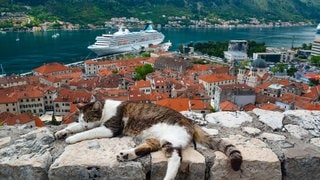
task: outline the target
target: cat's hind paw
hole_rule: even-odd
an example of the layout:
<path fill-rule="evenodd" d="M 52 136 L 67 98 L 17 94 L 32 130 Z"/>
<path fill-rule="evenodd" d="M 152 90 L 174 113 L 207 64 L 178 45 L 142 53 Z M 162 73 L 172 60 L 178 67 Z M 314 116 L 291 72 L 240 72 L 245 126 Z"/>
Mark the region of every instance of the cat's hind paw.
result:
<path fill-rule="evenodd" d="M 134 149 L 129 149 L 131 150 L 123 151 L 122 151 L 116 156 L 118 161 L 122 162 L 132 160 L 137 158 L 137 156 Z"/>

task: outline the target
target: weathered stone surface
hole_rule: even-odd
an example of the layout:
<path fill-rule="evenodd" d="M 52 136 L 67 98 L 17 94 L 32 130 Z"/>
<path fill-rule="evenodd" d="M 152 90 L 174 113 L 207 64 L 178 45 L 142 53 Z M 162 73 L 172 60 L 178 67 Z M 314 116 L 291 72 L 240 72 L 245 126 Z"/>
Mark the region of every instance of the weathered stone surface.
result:
<path fill-rule="evenodd" d="M 287 138 L 283 135 L 280 135 L 272 133 L 262 133 L 259 137 L 263 139 L 266 139 L 272 141 L 282 141 L 286 139 Z"/>
<path fill-rule="evenodd" d="M 252 111 L 259 117 L 259 121 L 263 122 L 264 123 L 270 127 L 274 130 L 277 129 L 281 129 L 283 125 L 282 122 L 282 121 L 284 117 L 283 113 L 275 111 L 269 111 L 256 108 Z"/>
<path fill-rule="evenodd" d="M 240 171 L 233 171 L 230 167 L 230 162 L 226 155 L 219 151 L 215 152 L 216 157 L 213 165 L 211 169 L 211 180 L 224 180 L 244 179 L 248 180 L 257 179 L 273 179 L 271 180 L 281 179 L 281 167 L 280 162 L 276 155 L 269 149 L 265 143 L 260 140 L 254 138 L 250 139 L 246 138 L 242 136 L 232 136 L 231 138 L 225 139 L 237 145 L 242 154 L 243 158 L 243 163 Z"/>
<path fill-rule="evenodd" d="M 296 144 L 294 148 L 289 148 L 284 150 L 285 159 L 283 163 L 283 179 L 286 180 L 298 180 L 305 179 L 310 180 L 319 179 L 320 175 L 320 151 L 316 147 L 305 144 Z"/>
<path fill-rule="evenodd" d="M 0 148 L 2 148 L 8 145 L 9 145 L 10 141 L 11 141 L 11 137 L 3 137 L 5 138 L 0 138 Z"/>
<path fill-rule="evenodd" d="M 320 138 L 312 138 L 310 141 L 310 143 L 320 148 Z"/>
<path fill-rule="evenodd" d="M 4 179 L 22 179 L 27 180 L 42 179 L 46 179 L 48 178 L 47 174 L 49 167 L 52 162 L 52 157 L 50 153 L 50 148 L 49 144 L 54 140 L 52 133 L 46 128 L 41 128 L 21 136 L 17 136 L 15 142 L 9 143 L 7 147 L 0 149 L 0 177 Z"/>
<path fill-rule="evenodd" d="M 49 179 L 54 180 L 69 179 L 67 180 L 75 179 L 73 180 L 84 179 L 116 179 L 137 180 L 146 179 L 146 173 L 145 173 L 141 163 L 136 161 L 123 162 L 119 162 L 116 160 L 116 156 L 121 150 L 125 150 L 133 147 L 134 145 L 132 138 L 126 137 L 121 138 L 99 139 L 89 140 L 66 146 L 65 150 L 57 160 L 51 165 L 49 173 Z"/>
<path fill-rule="evenodd" d="M 261 131 L 261 130 L 257 128 L 249 127 L 243 127 L 242 130 L 247 133 L 251 135 L 257 135 L 262 132 Z"/>
<path fill-rule="evenodd" d="M 206 168 L 205 159 L 200 153 L 196 151 L 192 148 L 188 148 L 182 151 L 182 161 L 176 180 L 201 180 L 205 179 L 205 170 Z M 152 162 L 151 173 L 151 179 L 154 180 L 162 180 L 164 177 L 166 172 L 167 164 L 167 159 L 162 151 L 158 151 L 157 152 L 151 153 Z"/>
<path fill-rule="evenodd" d="M 302 139 L 308 136 L 309 132 L 308 134 L 308 131 L 301 127 L 297 125 L 287 124 L 289 125 L 285 125 L 285 130 L 286 128 L 288 132 L 293 136 L 299 139 Z"/>
<path fill-rule="evenodd" d="M 252 117 L 246 113 L 241 111 L 236 112 L 232 112 L 222 111 L 223 112 L 207 114 L 205 118 L 208 122 L 226 127 L 235 128 L 240 127 L 243 123 L 252 121 Z"/>
<path fill-rule="evenodd" d="M 319 137 L 320 137 L 320 111 L 315 111 L 297 110 L 288 110 L 290 111 L 286 111 L 283 113 L 285 116 L 288 124 L 293 124 L 297 125 L 302 128 L 308 131 L 310 131 L 308 132 L 314 136 Z"/>
<path fill-rule="evenodd" d="M 214 136 L 219 134 L 219 131 L 216 129 L 209 128 L 203 127 L 201 128 L 210 135 Z"/>

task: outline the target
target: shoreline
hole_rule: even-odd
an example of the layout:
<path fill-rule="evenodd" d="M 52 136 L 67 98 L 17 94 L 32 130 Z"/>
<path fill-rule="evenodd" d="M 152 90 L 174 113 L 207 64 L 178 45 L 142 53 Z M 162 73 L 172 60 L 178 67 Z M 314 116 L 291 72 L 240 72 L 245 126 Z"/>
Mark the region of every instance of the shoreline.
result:
<path fill-rule="evenodd" d="M 213 25 L 202 27 L 191 27 L 193 26 L 185 27 L 168 27 L 154 28 L 157 29 L 205 29 L 237 29 L 256 28 L 279 28 L 298 27 L 311 27 L 315 26 L 316 29 L 317 24 L 300 24 L 280 25 L 272 25 L 272 26 L 264 24 L 258 25 L 243 24 L 239 24 L 237 25 L 226 25 L 228 26 L 222 25 Z M 101 30 L 118 29 L 118 28 L 114 26 L 115 27 L 107 27 L 89 28 L 69 29 L 58 29 L 38 30 L 35 31 L 31 30 L 13 30 L 14 26 L 7 29 L 11 29 L 10 30 L 6 30 L 7 28 L 6 28 L 0 29 L 4 34 L 8 32 L 43 32 L 62 31 L 84 31 L 86 30 L 90 31 L 95 30 Z M 140 27 L 128 27 L 128 29 L 133 29 L 138 28 Z"/>

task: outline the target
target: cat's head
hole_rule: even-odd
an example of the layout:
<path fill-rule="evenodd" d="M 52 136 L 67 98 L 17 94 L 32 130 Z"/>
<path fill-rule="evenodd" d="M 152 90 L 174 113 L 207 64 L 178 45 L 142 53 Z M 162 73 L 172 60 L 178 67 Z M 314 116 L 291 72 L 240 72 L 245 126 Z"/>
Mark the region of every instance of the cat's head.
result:
<path fill-rule="evenodd" d="M 100 121 L 102 114 L 103 104 L 99 101 L 94 101 L 96 102 L 91 102 L 87 104 L 78 104 L 77 107 L 79 110 L 80 111 L 79 116 L 79 121 L 83 121 L 88 122 L 86 123 Z"/>

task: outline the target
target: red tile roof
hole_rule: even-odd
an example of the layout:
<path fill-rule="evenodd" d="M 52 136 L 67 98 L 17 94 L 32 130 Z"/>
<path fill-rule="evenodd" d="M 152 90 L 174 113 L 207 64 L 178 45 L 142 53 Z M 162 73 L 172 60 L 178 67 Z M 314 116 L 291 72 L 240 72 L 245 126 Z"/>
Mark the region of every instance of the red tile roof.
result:
<path fill-rule="evenodd" d="M 280 108 L 276 105 L 272 103 L 265 103 L 267 104 L 262 104 L 259 108 L 264 110 L 273 111 L 280 110 Z"/>
<path fill-rule="evenodd" d="M 24 113 L 16 115 L 10 114 L 12 113 L 4 112 L 6 113 L 1 113 L 0 116 L 0 123 L 3 124 L 9 125 L 24 124 L 34 121 L 33 118 L 33 116 L 29 113 Z"/>
<path fill-rule="evenodd" d="M 58 93 L 58 97 L 53 101 L 56 102 L 69 102 L 74 103 L 85 102 L 90 102 L 92 94 L 90 93 L 78 90 L 62 89 L 60 89 Z"/>
<path fill-rule="evenodd" d="M 181 111 L 186 111 L 190 110 L 189 107 L 189 99 L 185 98 L 176 98 L 172 99 L 165 99 L 157 101 L 156 104 L 168 107 L 180 112 Z"/>
<path fill-rule="evenodd" d="M 151 89 L 151 85 L 150 81 L 146 80 L 148 81 L 141 80 L 140 81 L 136 81 L 135 83 L 137 88 L 143 88 L 150 87 Z"/>
<path fill-rule="evenodd" d="M 38 116 L 34 116 L 35 126 L 38 127 L 44 127 L 45 125 Z"/>
<path fill-rule="evenodd" d="M 200 79 L 208 83 L 221 82 L 221 81 L 232 80 L 236 80 L 236 78 L 238 77 L 224 74 L 213 74 L 211 75 L 202 76 L 198 79 Z"/>
<path fill-rule="evenodd" d="M 306 97 L 310 98 L 314 100 L 317 100 L 319 97 L 319 92 L 317 87 L 309 87 L 309 89 L 305 92 L 306 93 L 302 95 L 302 97 Z"/>
<path fill-rule="evenodd" d="M 250 103 L 245 105 L 241 108 L 245 111 L 251 111 L 255 108 L 256 108 L 254 104 Z"/>
<path fill-rule="evenodd" d="M 235 104 L 230 101 L 223 101 L 225 102 L 221 102 L 220 105 L 220 109 L 223 111 L 239 111 L 239 109 L 236 104 Z"/>
<path fill-rule="evenodd" d="M 32 71 L 37 72 L 44 75 L 49 74 L 54 72 L 65 71 L 69 69 L 68 67 L 62 64 L 55 62 L 47 64 L 46 64 L 37 68 Z"/>

